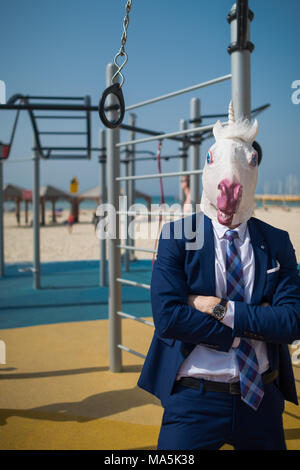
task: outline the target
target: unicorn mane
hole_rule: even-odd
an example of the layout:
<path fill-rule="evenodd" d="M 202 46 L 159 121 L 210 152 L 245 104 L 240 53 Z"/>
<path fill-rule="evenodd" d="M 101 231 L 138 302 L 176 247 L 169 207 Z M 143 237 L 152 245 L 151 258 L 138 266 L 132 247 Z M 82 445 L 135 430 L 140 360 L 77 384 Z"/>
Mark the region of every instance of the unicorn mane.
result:
<path fill-rule="evenodd" d="M 229 105 L 228 118 L 228 125 L 222 126 L 221 122 L 218 120 L 213 129 L 213 133 L 215 137 L 216 141 L 222 139 L 237 139 L 242 141 L 246 143 L 252 143 L 255 139 L 258 132 L 258 124 L 256 119 L 252 125 L 248 119 L 243 119 L 235 120 L 233 107 L 232 100 Z"/>

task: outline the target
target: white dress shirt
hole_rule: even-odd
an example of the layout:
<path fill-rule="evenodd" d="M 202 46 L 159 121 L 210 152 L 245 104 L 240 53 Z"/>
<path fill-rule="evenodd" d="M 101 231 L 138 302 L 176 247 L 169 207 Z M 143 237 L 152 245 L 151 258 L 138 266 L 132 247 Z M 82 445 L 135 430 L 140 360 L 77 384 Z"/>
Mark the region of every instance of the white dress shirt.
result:
<path fill-rule="evenodd" d="M 238 346 L 241 338 L 234 338 L 232 346 L 228 352 L 219 351 L 202 345 L 197 345 L 181 365 L 177 375 L 177 381 L 182 377 L 191 377 L 202 378 L 208 380 L 222 382 L 234 382 L 239 380 L 239 370 L 234 349 Z M 238 253 L 240 257 L 243 270 L 244 288 L 244 302 L 250 303 L 254 284 L 255 266 L 254 255 L 248 230 L 246 222 L 234 229 L 238 233 L 238 237 L 234 241 Z M 229 227 L 225 226 L 213 221 L 215 252 L 215 264 L 216 296 L 220 298 L 226 298 L 227 289 L 226 272 L 226 252 L 228 241 L 224 236 Z M 259 372 L 262 373 L 269 368 L 266 345 L 264 342 L 248 339 L 255 350 L 259 366 Z M 228 309 L 222 323 L 231 328 L 234 326 L 234 301 L 229 301 Z"/>

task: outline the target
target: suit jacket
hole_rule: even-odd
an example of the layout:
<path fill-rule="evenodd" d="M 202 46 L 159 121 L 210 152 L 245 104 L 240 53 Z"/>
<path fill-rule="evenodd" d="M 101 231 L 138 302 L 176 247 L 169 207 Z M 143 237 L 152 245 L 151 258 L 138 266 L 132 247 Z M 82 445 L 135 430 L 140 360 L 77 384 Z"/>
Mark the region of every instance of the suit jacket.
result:
<path fill-rule="evenodd" d="M 213 227 L 210 219 L 201 213 L 195 213 L 190 216 L 164 225 L 160 236 L 157 257 L 154 263 L 151 284 L 151 294 L 152 310 L 155 327 L 153 338 L 138 382 L 139 386 L 158 397 L 163 405 L 171 393 L 179 367 L 198 343 L 222 351 L 227 351 L 231 348 L 234 337 L 250 338 L 266 342 L 270 368 L 280 371 L 276 382 L 286 400 L 298 404 L 294 378 L 288 345 L 300 337 L 300 279 L 294 250 L 287 232 L 276 228 L 253 217 L 247 222 L 255 259 L 255 276 L 251 304 L 235 301 L 235 314 L 234 329 L 229 328 L 209 315 L 195 309 L 187 304 L 188 296 L 194 294 L 215 296 L 215 259 Z M 189 249 L 187 244 L 196 240 L 202 228 L 204 239 L 203 246 L 199 245 L 199 249 Z M 269 302 L 270 306 L 260 307 L 261 302 Z M 190 227 L 193 238 L 183 225 Z"/>

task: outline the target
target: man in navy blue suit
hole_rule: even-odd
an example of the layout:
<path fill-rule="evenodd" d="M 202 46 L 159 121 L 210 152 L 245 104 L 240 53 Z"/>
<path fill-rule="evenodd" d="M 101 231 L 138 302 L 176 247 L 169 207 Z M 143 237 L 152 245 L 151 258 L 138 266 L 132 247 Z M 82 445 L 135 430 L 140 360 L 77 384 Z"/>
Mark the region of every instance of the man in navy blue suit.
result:
<path fill-rule="evenodd" d="M 258 157 L 252 145 L 257 133 L 257 123 L 235 122 L 231 107 L 228 126 L 224 127 L 218 122 L 214 127 L 216 142 L 209 150 L 203 173 L 203 190 L 200 211 L 182 219 L 163 225 L 151 281 L 151 296 L 155 333 L 137 385 L 160 398 L 164 411 L 157 449 L 219 449 L 225 442 L 233 445 L 235 449 L 285 449 L 282 415 L 285 400 L 298 404 L 294 378 L 288 345 L 300 337 L 300 279 L 294 250 L 287 233 L 252 217 L 257 176 Z"/>

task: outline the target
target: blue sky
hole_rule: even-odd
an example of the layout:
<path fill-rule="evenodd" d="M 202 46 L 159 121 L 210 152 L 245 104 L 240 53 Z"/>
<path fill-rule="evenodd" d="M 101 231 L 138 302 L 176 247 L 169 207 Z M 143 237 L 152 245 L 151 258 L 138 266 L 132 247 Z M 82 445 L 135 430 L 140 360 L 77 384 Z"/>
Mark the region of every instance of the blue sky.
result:
<path fill-rule="evenodd" d="M 47 95 L 91 95 L 93 105 L 97 104 L 105 86 L 105 68 L 119 49 L 126 0 L 11 0 L 1 4 L 1 59 L 0 79 L 6 82 L 8 97 L 16 93 Z M 124 71 L 125 79 L 123 90 L 127 105 L 230 73 L 230 57 L 226 51 L 230 41 L 230 28 L 225 18 L 234 2 L 226 0 L 207 1 L 201 0 L 133 0 L 126 49 L 129 59 Z M 300 192 L 300 168 L 299 141 L 300 106 L 292 103 L 292 81 L 300 80 L 299 41 L 300 0 L 250 0 L 249 4 L 255 15 L 251 27 L 251 38 L 256 47 L 251 56 L 252 108 L 270 102 L 272 107 L 259 116 L 259 134 L 257 138 L 263 149 L 264 158 L 259 170 L 258 191 L 277 192 L 280 180 L 284 191 L 287 178 L 291 175 L 298 176 L 298 192 Z M 200 97 L 202 114 L 226 112 L 231 95 L 230 81 L 137 110 L 137 126 L 167 132 L 178 129 L 180 118 L 189 119 L 190 98 Z M 41 184 L 52 184 L 67 190 L 71 178 L 77 176 L 82 191 L 99 183 L 99 171 L 96 153 L 91 161 L 43 161 L 41 165 Z M 31 155 L 32 133 L 27 113 L 22 113 L 11 158 L 23 158 Z M 32 187 L 32 163 L 14 164 L 7 163 L 4 169 L 4 182 L 18 184 L 28 188 Z M 0 140 L 6 141 L 10 134 L 14 113 L 2 111 L 0 115 Z M 152 194 L 159 194 L 159 180 L 137 182 L 137 188 Z M 177 195 L 178 179 L 169 178 L 164 181 L 165 193 Z M 137 173 L 157 172 L 155 162 L 137 163 Z M 98 145 L 98 131 L 102 126 L 95 112 L 93 118 L 93 145 Z M 163 171 L 176 171 L 180 162 L 176 160 L 162 163 Z M 164 142 L 163 153 L 177 153 L 177 143 Z M 52 125 L 43 122 L 43 130 L 64 129 L 62 122 Z M 202 165 L 208 148 L 214 141 L 210 140 L 203 144 L 201 151 Z M 64 145 L 80 145 L 80 138 L 76 137 L 73 141 L 58 141 Z M 137 148 L 156 151 L 156 142 Z M 121 138 L 127 140 L 127 133 L 121 132 Z M 47 142 L 55 143 L 48 137 Z"/>

